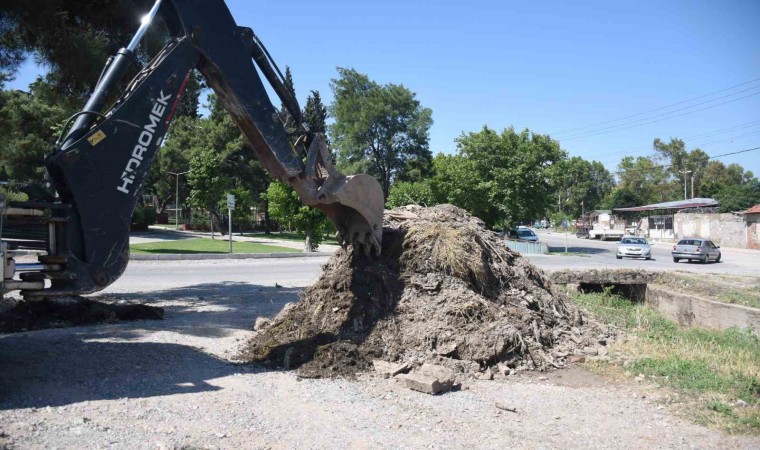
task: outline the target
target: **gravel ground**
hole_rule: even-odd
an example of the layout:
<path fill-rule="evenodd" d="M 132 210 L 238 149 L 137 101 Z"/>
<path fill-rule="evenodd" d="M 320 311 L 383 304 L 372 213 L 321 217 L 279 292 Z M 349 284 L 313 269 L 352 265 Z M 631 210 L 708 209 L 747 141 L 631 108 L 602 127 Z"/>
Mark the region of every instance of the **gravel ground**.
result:
<path fill-rule="evenodd" d="M 612 383 L 575 367 L 545 374 L 524 374 L 496 381 L 471 381 L 461 391 L 433 397 L 406 389 L 395 380 L 364 376 L 357 381 L 298 379 L 293 373 L 261 370 L 231 362 L 258 316 L 274 316 L 287 302 L 295 300 L 300 289 L 268 287 L 238 282 L 165 289 L 159 292 L 106 294 L 105 298 L 146 303 L 166 308 L 166 320 L 82 327 L 0 335 L 0 448 L 172 448 L 185 446 L 199 448 L 338 448 L 342 447 L 465 448 L 551 448 L 555 447 L 592 448 L 760 448 L 759 438 L 727 436 L 672 416 L 657 398 L 644 395 L 637 385 Z M 517 414 L 495 408 L 496 401 L 517 409 Z"/>

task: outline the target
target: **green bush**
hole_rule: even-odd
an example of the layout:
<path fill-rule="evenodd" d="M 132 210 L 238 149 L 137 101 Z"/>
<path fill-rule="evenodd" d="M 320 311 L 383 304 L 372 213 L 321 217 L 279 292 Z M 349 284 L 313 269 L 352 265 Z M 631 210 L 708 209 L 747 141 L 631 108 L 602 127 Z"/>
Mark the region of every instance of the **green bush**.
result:
<path fill-rule="evenodd" d="M 154 208 L 138 205 L 133 212 L 132 221 L 131 225 L 133 229 L 147 229 L 147 227 L 156 223 L 157 218 L 157 214 Z"/>

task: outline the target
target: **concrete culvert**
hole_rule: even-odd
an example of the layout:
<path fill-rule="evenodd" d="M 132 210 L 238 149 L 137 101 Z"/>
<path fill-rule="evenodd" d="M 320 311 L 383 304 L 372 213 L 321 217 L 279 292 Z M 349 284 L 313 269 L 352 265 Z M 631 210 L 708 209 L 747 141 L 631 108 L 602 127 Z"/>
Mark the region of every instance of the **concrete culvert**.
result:
<path fill-rule="evenodd" d="M 429 363 L 444 365 L 463 373 L 475 374 L 498 365 L 516 369 L 547 369 L 564 365 L 565 358 L 596 342 L 598 330 L 584 322 L 578 310 L 567 296 L 553 286 L 544 273 L 518 254 L 506 248 L 496 234 L 487 230 L 482 221 L 451 205 L 440 205 L 432 208 L 409 206 L 386 211 L 381 257 L 370 257 L 340 250 L 329 260 L 320 279 L 305 291 L 299 302 L 285 309 L 271 323 L 259 330 L 242 351 L 242 359 L 275 367 L 297 368 L 303 376 L 349 376 L 371 368 L 373 359 L 407 363 L 413 366 Z"/>

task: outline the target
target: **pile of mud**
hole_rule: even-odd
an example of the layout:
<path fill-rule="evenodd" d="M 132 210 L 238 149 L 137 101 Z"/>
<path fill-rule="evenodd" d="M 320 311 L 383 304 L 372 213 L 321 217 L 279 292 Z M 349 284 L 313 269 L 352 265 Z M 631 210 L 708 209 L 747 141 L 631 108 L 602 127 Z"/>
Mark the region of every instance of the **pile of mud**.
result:
<path fill-rule="evenodd" d="M 289 305 L 271 322 L 258 326 L 257 332 L 240 354 L 243 360 L 276 367 L 295 368 L 304 376 L 348 376 L 371 368 L 373 358 L 416 365 L 428 362 L 445 365 L 464 373 L 474 373 L 502 363 L 513 369 L 545 369 L 563 366 L 566 357 L 574 354 L 596 336 L 597 331 L 584 326 L 582 316 L 570 299 L 552 285 L 544 273 L 518 254 L 506 248 L 496 234 L 487 230 L 482 221 L 451 205 L 441 205 L 431 208 L 409 206 L 386 211 L 381 257 L 369 256 L 339 250 L 326 264 L 319 280 L 305 291 L 300 302 Z"/>
<path fill-rule="evenodd" d="M 22 301 L 15 305 L 0 312 L 0 333 L 10 333 L 53 328 L 60 328 L 105 323 L 116 323 L 125 321 L 144 320 L 162 320 L 165 312 L 162 308 L 138 304 L 111 304 L 90 300 L 83 297 L 67 297 L 58 299 L 46 299 L 38 301 Z"/>

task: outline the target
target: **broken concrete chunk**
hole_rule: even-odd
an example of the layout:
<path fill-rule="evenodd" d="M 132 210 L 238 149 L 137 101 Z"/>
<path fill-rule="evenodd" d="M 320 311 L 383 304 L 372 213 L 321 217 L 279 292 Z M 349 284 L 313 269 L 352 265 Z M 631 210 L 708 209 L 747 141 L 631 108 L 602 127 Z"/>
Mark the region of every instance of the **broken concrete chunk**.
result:
<path fill-rule="evenodd" d="M 443 392 L 450 389 L 450 386 L 447 390 L 445 387 L 437 378 L 419 373 L 411 373 L 403 376 L 404 383 L 410 389 L 433 395 Z"/>
<path fill-rule="evenodd" d="M 593 356 L 598 354 L 597 348 L 593 347 L 584 347 L 583 352 L 584 354 L 588 355 Z"/>
<path fill-rule="evenodd" d="M 478 379 L 483 380 L 492 380 L 493 378 L 493 373 L 490 368 L 486 368 L 486 370 L 482 373 L 478 374 Z"/>
<path fill-rule="evenodd" d="M 608 353 L 608 349 L 605 347 L 600 347 L 596 349 L 599 356 L 606 356 Z"/>
<path fill-rule="evenodd" d="M 437 365 L 431 364 L 424 364 L 419 368 L 419 372 L 425 375 L 433 377 L 438 379 L 442 383 L 446 384 L 453 385 L 456 377 L 456 372 L 453 370 L 444 366 Z"/>
<path fill-rule="evenodd" d="M 373 366 L 376 372 L 380 374 L 385 378 L 393 377 L 402 373 L 407 373 L 410 369 L 410 365 L 406 363 L 402 364 L 391 363 L 386 361 L 380 360 L 373 360 Z"/>

